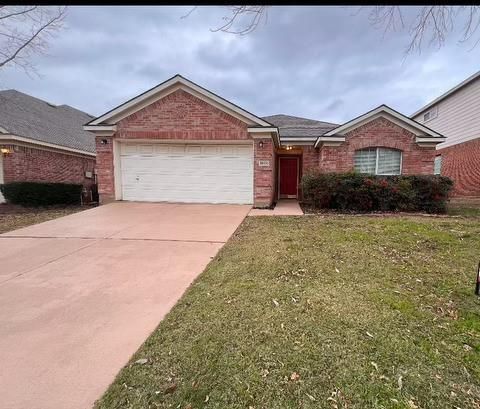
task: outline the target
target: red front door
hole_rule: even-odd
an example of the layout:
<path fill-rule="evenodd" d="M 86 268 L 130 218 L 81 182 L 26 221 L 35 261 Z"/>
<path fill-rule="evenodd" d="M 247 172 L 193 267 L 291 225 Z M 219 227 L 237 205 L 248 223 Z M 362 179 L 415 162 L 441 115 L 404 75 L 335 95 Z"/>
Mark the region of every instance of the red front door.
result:
<path fill-rule="evenodd" d="M 279 157 L 279 164 L 280 192 L 280 198 L 297 198 L 298 173 L 298 158 L 294 157 Z"/>

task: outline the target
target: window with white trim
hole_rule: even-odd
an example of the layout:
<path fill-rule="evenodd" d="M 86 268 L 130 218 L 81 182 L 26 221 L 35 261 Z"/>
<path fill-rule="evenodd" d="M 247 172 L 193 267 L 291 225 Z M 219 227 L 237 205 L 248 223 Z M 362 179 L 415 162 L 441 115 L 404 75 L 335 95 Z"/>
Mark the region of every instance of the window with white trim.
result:
<path fill-rule="evenodd" d="M 401 175 L 402 157 L 402 152 L 399 150 L 379 147 L 377 148 L 369 148 L 355 151 L 354 160 L 354 168 L 356 172 L 368 174 L 383 175 Z"/>
<path fill-rule="evenodd" d="M 438 107 L 435 106 L 435 107 L 424 113 L 423 118 L 423 122 L 428 122 L 428 121 L 436 118 L 438 114 Z"/>
<path fill-rule="evenodd" d="M 441 155 L 437 155 L 435 158 L 434 163 L 434 175 L 440 175 L 441 173 L 442 158 Z"/>

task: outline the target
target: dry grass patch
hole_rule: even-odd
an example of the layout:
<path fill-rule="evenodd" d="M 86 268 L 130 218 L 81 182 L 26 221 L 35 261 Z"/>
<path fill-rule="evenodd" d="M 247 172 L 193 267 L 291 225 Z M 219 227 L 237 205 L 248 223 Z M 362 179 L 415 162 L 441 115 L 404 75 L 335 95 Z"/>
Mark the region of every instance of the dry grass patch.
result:
<path fill-rule="evenodd" d="M 0 204 L 0 234 L 3 233 L 46 221 L 60 217 L 83 210 L 85 210 L 85 207 L 75 206 L 60 207 L 40 208 L 28 208 L 16 205 L 4 204 Z"/>
<path fill-rule="evenodd" d="M 480 257 L 480 221 L 460 218 L 438 218 L 401 217 L 393 218 L 307 216 L 303 217 L 249 217 L 126 366 L 96 406 L 100 408 L 395 408 L 480 408 L 480 301 L 473 295 L 474 269 Z"/>

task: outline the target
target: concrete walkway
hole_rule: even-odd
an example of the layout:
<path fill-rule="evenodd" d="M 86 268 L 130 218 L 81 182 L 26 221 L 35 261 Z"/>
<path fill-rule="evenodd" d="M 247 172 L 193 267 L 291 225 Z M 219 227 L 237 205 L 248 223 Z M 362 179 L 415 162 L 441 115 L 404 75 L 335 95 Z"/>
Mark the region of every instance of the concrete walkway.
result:
<path fill-rule="evenodd" d="M 304 214 L 297 200 L 293 199 L 285 199 L 278 201 L 274 209 L 253 209 L 249 212 L 248 216 L 298 216 Z"/>
<path fill-rule="evenodd" d="M 87 409 L 102 394 L 120 370 L 232 234 L 250 210 L 250 206 L 128 203 L 114 203 L 0 235 L 0 407 L 7 409 Z"/>

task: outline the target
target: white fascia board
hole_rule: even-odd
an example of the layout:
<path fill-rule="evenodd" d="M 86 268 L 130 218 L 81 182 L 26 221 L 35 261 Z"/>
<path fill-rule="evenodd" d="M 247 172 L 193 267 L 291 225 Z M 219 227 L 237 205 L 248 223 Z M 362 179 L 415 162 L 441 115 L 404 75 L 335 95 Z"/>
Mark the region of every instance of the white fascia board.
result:
<path fill-rule="evenodd" d="M 315 141 L 301 141 L 295 140 L 297 141 L 282 140 L 281 143 L 282 146 L 288 145 L 293 146 L 311 146 L 313 145 Z"/>
<path fill-rule="evenodd" d="M 316 141 L 318 137 L 281 137 L 281 140 L 284 141 L 292 142 L 299 141 L 312 141 L 312 142 Z"/>
<path fill-rule="evenodd" d="M 340 144 L 344 142 L 345 142 L 346 138 L 342 136 L 320 136 L 322 137 L 318 137 L 315 143 L 314 147 L 317 148 L 320 143 L 331 143 Z"/>
<path fill-rule="evenodd" d="M 248 127 L 247 129 L 249 133 L 262 133 L 267 132 L 269 133 L 274 132 L 278 133 L 278 128 L 274 127 Z"/>
<path fill-rule="evenodd" d="M 410 130 L 417 135 L 425 134 L 434 137 L 443 137 L 440 134 L 428 128 L 404 115 L 399 113 L 384 105 L 381 105 L 375 109 L 340 126 L 326 133 L 324 136 L 342 135 L 380 116 L 385 116 L 386 119 L 390 120 L 393 118 L 399 121 L 400 123 L 396 122 L 398 125 Z M 386 112 L 391 118 L 384 115 Z"/>
<path fill-rule="evenodd" d="M 117 128 L 117 126 L 115 125 L 84 125 L 83 128 L 86 131 L 94 132 L 97 131 L 109 131 L 116 132 Z"/>
<path fill-rule="evenodd" d="M 2 135 L 0 138 L 0 143 L 18 142 L 30 145 L 36 145 L 42 147 L 69 152 L 95 157 L 97 157 L 95 153 L 84 151 L 79 149 L 71 148 L 59 145 L 53 144 L 24 137 L 15 135 Z"/>
<path fill-rule="evenodd" d="M 262 134 L 267 133 L 273 140 L 276 147 L 279 147 L 281 144 L 278 129 L 277 127 L 250 127 L 246 129 L 248 130 L 248 132 L 252 138 L 253 139 L 261 139 L 266 137 L 267 136 Z"/>
<path fill-rule="evenodd" d="M 254 124 L 262 126 L 271 127 L 271 124 L 263 120 L 205 89 L 184 78 L 178 74 L 167 81 L 136 97 L 90 122 L 89 125 L 98 125 L 102 123 L 113 119 L 115 122 L 135 112 L 165 96 L 162 92 L 173 86 L 181 86 L 175 89 L 181 88 L 204 100 L 206 99 L 212 105 L 238 118 L 246 122 L 245 119 Z M 148 104 L 141 104 L 147 100 Z"/>
<path fill-rule="evenodd" d="M 435 146 L 447 140 L 448 139 L 444 137 L 440 138 L 436 138 L 418 137 L 414 139 L 418 146 L 429 147 Z"/>
<path fill-rule="evenodd" d="M 445 137 L 416 137 L 416 143 L 441 143 L 447 140 L 447 138 Z"/>

